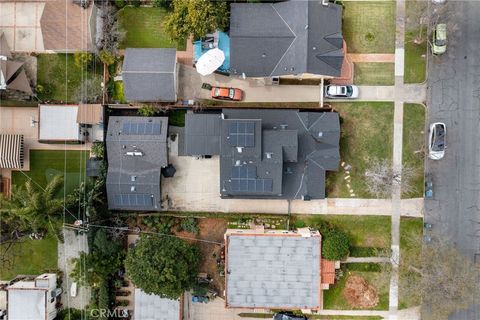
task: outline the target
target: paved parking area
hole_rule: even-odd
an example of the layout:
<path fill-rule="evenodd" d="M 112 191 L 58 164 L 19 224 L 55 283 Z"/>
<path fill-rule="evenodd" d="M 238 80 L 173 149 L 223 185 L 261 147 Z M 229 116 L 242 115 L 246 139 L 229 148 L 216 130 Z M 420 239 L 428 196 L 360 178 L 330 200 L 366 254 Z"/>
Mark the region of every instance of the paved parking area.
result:
<path fill-rule="evenodd" d="M 42 16 L 45 5 L 45 2 L 29 2 L 14 1 L 10 2 L 0 2 L 0 32 L 4 32 L 8 43 L 12 51 L 24 51 L 28 52 L 35 51 L 44 51 L 44 46 L 40 20 Z"/>

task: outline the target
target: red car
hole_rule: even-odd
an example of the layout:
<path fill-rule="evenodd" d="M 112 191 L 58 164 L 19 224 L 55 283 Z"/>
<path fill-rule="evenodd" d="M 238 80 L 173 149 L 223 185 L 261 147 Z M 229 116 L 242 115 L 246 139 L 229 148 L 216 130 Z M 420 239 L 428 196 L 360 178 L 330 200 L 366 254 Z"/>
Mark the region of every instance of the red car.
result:
<path fill-rule="evenodd" d="M 211 92 L 211 96 L 213 99 L 230 100 L 235 101 L 239 101 L 243 99 L 243 91 L 239 89 L 235 88 L 219 87 L 212 87 Z"/>

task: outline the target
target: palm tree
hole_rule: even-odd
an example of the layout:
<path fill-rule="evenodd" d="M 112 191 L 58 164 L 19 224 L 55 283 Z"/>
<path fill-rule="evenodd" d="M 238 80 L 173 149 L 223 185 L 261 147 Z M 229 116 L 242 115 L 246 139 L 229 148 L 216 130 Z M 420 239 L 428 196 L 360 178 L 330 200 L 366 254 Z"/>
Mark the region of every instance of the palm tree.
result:
<path fill-rule="evenodd" d="M 0 212 L 6 220 L 16 224 L 22 232 L 30 231 L 31 232 L 45 231 L 56 224 L 58 218 L 63 211 L 63 199 L 56 198 L 56 195 L 63 185 L 63 176 L 57 175 L 49 182 L 45 188 L 33 185 L 32 180 L 28 180 L 24 186 L 14 186 L 12 190 L 12 195 L 11 199 L 0 199 Z"/>

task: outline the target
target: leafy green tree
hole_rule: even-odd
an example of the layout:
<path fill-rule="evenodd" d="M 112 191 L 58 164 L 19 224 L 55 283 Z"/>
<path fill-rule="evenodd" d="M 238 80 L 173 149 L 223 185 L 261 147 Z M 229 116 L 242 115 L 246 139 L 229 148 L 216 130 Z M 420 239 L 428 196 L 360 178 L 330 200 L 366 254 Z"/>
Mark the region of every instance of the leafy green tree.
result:
<path fill-rule="evenodd" d="M 98 55 L 100 60 L 108 66 L 113 64 L 115 62 L 115 58 L 114 54 L 106 49 L 104 49 L 100 51 Z"/>
<path fill-rule="evenodd" d="M 334 228 L 322 233 L 322 254 L 323 258 L 330 260 L 342 260 L 348 256 L 349 252 L 349 240 L 348 235 L 344 232 L 338 229 Z"/>
<path fill-rule="evenodd" d="M 127 274 L 134 284 L 147 293 L 159 295 L 159 296 L 172 299 L 178 299 L 184 291 L 192 288 L 196 282 L 198 267 L 200 259 L 200 252 L 197 246 L 188 243 L 175 237 L 149 236 L 142 235 L 136 246 L 128 251 L 125 263 Z"/>
<path fill-rule="evenodd" d="M 101 229 L 96 232 L 93 243 L 93 247 L 90 253 L 81 252 L 80 257 L 73 260 L 74 266 L 70 276 L 82 285 L 98 286 L 110 279 L 114 273 L 118 271 L 122 265 L 124 254 L 120 243 L 109 238 L 105 230 Z"/>
<path fill-rule="evenodd" d="M 101 141 L 95 141 L 92 146 L 91 151 L 91 152 L 95 157 L 99 159 L 103 159 L 104 155 L 105 147 L 105 143 Z"/>
<path fill-rule="evenodd" d="M 45 231 L 52 227 L 56 226 L 63 211 L 63 200 L 55 197 L 63 185 L 63 177 L 57 174 L 43 189 L 33 184 L 31 180 L 27 181 L 24 186 L 14 186 L 12 192 L 12 196 L 10 200 L 0 197 L 0 211 L 2 215 L 3 222 L 11 221 L 17 224 L 19 231 L 27 231 L 34 232 Z"/>
<path fill-rule="evenodd" d="M 158 109 L 153 106 L 149 105 L 143 105 L 142 107 L 138 109 L 137 113 L 141 116 L 150 117 L 154 116 L 158 113 Z"/>
<path fill-rule="evenodd" d="M 190 0 L 173 0 L 172 4 L 173 10 L 166 18 L 164 25 L 165 30 L 173 42 L 177 42 L 182 41 L 192 34 L 195 39 L 203 37 L 208 33 L 212 32 L 218 29 L 224 29 L 228 24 L 228 5 L 226 1 Z"/>

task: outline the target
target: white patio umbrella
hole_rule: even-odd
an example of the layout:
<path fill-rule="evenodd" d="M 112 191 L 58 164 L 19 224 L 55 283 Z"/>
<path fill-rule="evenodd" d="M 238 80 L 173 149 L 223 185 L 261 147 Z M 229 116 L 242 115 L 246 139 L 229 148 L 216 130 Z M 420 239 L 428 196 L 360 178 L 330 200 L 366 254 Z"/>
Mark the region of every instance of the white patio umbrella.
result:
<path fill-rule="evenodd" d="M 223 63 L 225 59 L 225 55 L 223 51 L 217 48 L 215 48 L 208 51 L 201 56 L 198 60 L 196 64 L 196 68 L 197 72 L 204 76 L 211 74 L 220 67 Z"/>

